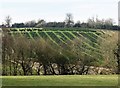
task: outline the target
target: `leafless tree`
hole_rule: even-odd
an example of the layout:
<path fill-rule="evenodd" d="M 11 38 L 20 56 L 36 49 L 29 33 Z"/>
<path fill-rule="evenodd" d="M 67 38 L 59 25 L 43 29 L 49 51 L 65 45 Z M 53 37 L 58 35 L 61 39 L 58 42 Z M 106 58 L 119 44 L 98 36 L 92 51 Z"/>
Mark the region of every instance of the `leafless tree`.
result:
<path fill-rule="evenodd" d="M 74 22 L 73 19 L 73 15 L 71 13 L 67 13 L 66 15 L 66 19 L 65 22 L 67 27 L 69 27 L 73 26 Z"/>
<path fill-rule="evenodd" d="M 8 16 L 6 16 L 5 20 L 6 24 L 6 28 L 7 26 L 9 29 L 10 25 L 12 19 L 8 14 Z"/>

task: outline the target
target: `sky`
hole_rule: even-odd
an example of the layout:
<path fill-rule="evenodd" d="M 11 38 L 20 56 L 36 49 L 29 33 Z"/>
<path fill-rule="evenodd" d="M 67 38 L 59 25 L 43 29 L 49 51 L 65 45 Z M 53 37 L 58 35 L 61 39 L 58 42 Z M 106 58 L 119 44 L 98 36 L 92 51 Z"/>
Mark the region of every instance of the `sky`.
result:
<path fill-rule="evenodd" d="M 0 0 L 0 24 L 4 23 L 6 21 L 4 21 L 6 16 L 10 15 L 12 19 L 12 23 L 17 23 L 24 22 L 28 21 L 33 20 L 43 19 L 48 22 L 49 21 L 64 21 L 66 16 L 66 13 L 72 13 L 75 22 L 79 21 L 84 22 L 86 22 L 88 18 L 97 17 L 100 19 L 106 19 L 111 18 L 113 19 L 115 24 L 119 23 L 118 22 L 118 1 L 120 0 Z"/>

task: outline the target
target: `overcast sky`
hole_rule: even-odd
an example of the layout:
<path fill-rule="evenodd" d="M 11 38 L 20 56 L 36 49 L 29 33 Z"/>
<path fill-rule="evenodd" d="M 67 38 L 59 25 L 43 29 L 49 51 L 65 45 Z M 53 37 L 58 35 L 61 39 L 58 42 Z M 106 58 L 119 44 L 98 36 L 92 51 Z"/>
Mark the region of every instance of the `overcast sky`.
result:
<path fill-rule="evenodd" d="M 0 0 L 0 24 L 2 23 L 7 15 L 10 15 L 12 18 L 12 23 L 17 22 L 25 22 L 31 20 L 35 20 L 37 21 L 39 19 L 45 19 L 45 21 L 64 21 L 65 19 L 66 13 L 72 13 L 74 17 L 75 22 L 76 21 L 80 20 L 82 22 L 86 22 L 87 19 L 91 17 L 94 17 L 99 16 L 97 17 L 101 19 L 103 18 L 105 19 L 110 18 L 114 19 L 114 23 L 115 21 L 117 25 L 118 17 L 118 1 L 120 0 Z"/>

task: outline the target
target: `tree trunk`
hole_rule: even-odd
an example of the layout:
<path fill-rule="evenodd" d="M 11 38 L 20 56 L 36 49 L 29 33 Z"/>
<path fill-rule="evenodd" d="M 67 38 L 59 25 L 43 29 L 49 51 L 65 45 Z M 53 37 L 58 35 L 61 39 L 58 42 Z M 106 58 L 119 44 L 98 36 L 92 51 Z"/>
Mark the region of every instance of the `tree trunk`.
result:
<path fill-rule="evenodd" d="M 52 69 L 52 74 L 55 75 L 56 75 L 56 74 L 52 65 L 51 63 L 50 66 Z"/>
<path fill-rule="evenodd" d="M 62 74 L 61 73 L 60 66 L 61 65 L 57 64 L 59 74 L 58 72 L 58 75 Z"/>
<path fill-rule="evenodd" d="M 84 71 L 85 67 L 83 64 L 81 71 L 80 69 L 79 74 L 80 75 L 82 75 Z"/>
<path fill-rule="evenodd" d="M 44 75 L 47 75 L 47 69 L 46 65 L 43 65 L 44 71 Z"/>
<path fill-rule="evenodd" d="M 26 75 L 27 75 L 25 66 L 24 65 L 23 61 L 22 60 L 21 67 L 22 65 L 23 74 Z"/>

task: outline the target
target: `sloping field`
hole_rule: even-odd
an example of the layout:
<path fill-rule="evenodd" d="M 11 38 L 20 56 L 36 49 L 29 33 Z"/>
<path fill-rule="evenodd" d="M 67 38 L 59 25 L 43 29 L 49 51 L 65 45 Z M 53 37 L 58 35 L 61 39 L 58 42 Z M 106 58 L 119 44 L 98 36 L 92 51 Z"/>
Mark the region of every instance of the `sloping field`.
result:
<path fill-rule="evenodd" d="M 17 36 L 15 35 L 25 36 L 29 39 L 33 39 L 33 40 L 42 38 L 43 39 L 45 40 L 48 39 L 54 43 L 54 45 L 58 46 L 63 48 L 63 44 L 64 46 L 68 46 L 69 44 L 69 42 L 71 42 L 75 40 L 75 39 L 80 40 L 82 39 L 82 46 L 80 47 L 83 51 L 83 53 L 88 55 L 90 51 L 90 50 L 95 51 L 95 54 L 100 56 L 101 54 L 100 48 L 101 48 L 100 44 L 101 42 L 99 41 L 111 41 L 106 38 L 113 39 L 114 37 L 116 41 L 118 37 L 118 32 L 116 31 L 103 30 L 95 29 L 75 30 L 70 31 L 68 30 L 53 30 L 55 31 L 51 30 L 47 30 L 49 31 L 39 29 L 39 30 L 34 28 L 28 29 L 21 28 L 19 29 L 20 28 L 15 29 L 11 29 L 11 31 L 10 32 L 13 37 Z"/>

